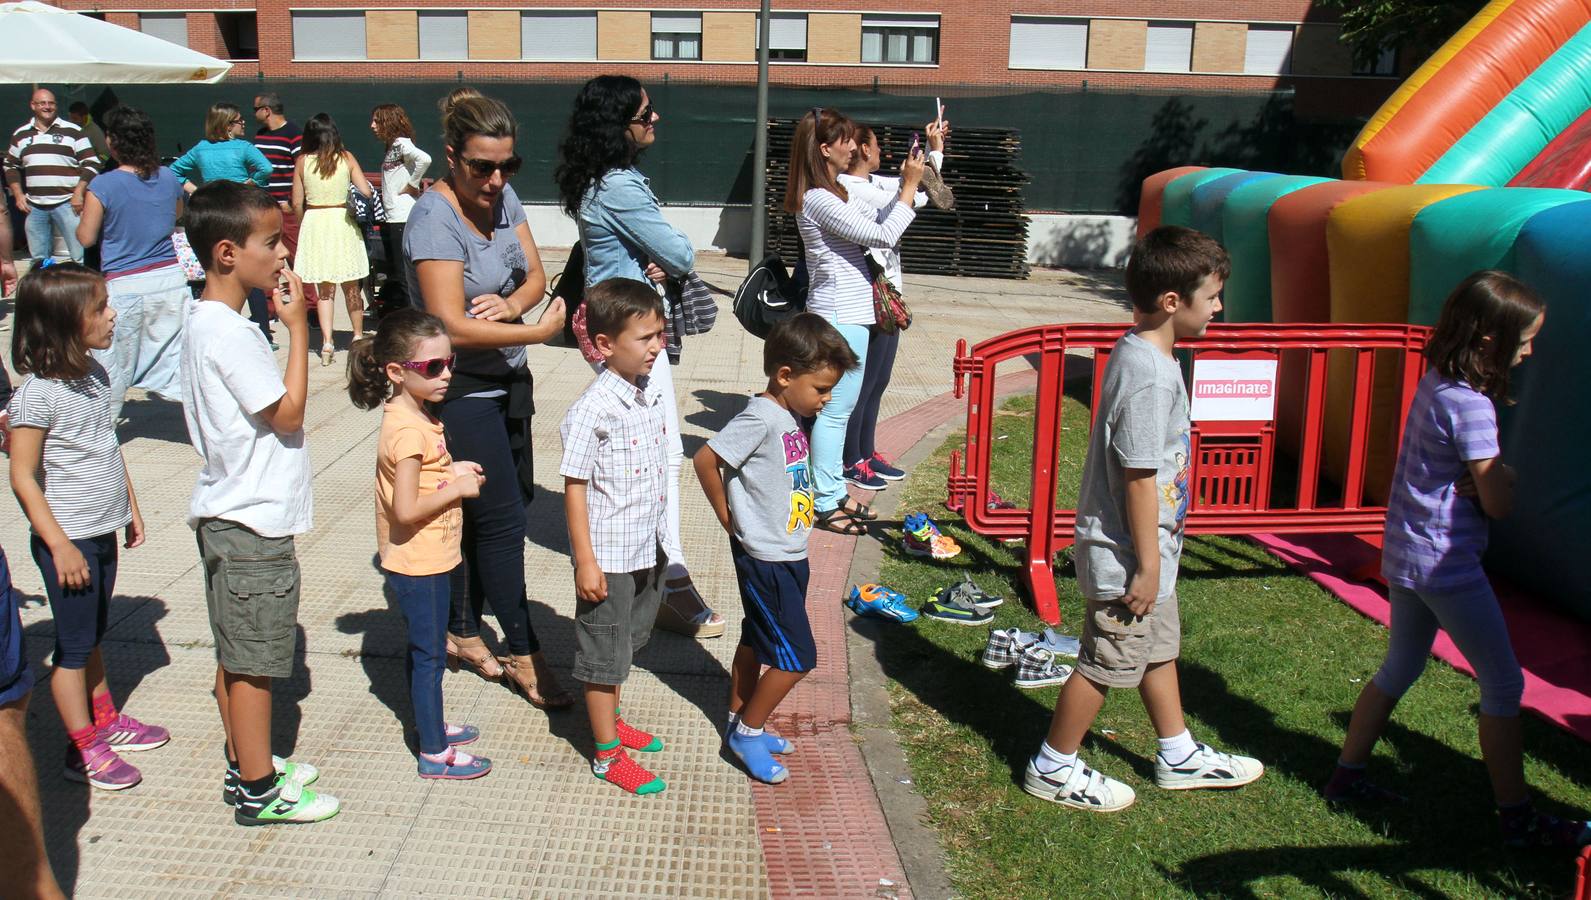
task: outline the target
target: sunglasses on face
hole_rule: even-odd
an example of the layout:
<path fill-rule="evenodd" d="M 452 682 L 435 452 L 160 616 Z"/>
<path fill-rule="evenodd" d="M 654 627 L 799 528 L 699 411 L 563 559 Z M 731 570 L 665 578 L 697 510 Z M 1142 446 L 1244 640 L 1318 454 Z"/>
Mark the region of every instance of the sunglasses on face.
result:
<path fill-rule="evenodd" d="M 399 362 L 400 367 L 418 372 L 425 378 L 432 379 L 439 377 L 444 371 L 453 369 L 456 358 L 456 353 L 446 357 L 421 360 Z"/>
<path fill-rule="evenodd" d="M 648 104 L 639 111 L 636 117 L 629 120 L 631 123 L 644 125 L 649 124 L 660 115 L 653 104 Z"/>
<path fill-rule="evenodd" d="M 241 118 L 236 118 L 229 121 L 229 126 L 240 126 L 244 124 L 243 119 Z"/>
<path fill-rule="evenodd" d="M 495 171 L 501 171 L 505 179 L 513 178 L 523 163 L 519 156 L 512 156 L 504 160 L 500 161 L 461 157 L 460 161 L 472 177 L 479 179 L 489 178 Z"/>

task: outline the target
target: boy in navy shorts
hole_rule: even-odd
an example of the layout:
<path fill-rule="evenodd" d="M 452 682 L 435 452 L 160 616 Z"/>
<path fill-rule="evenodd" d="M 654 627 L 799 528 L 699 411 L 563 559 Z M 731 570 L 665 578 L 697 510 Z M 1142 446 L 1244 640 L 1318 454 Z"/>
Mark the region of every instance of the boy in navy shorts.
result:
<path fill-rule="evenodd" d="M 700 484 L 729 537 L 744 613 L 742 635 L 732 665 L 727 744 L 753 777 L 769 784 L 785 781 L 789 773 L 772 755 L 793 749 L 788 741 L 765 730 L 766 721 L 776 707 L 816 663 L 816 650 L 805 605 L 808 580 L 807 541 L 813 520 L 814 495 L 807 437 L 798 422 L 821 411 L 842 375 L 858 365 L 858 359 L 838 330 L 816 314 L 801 314 L 774 328 L 764 346 L 764 369 L 769 379 L 767 387 L 696 454 L 693 461 Z"/>

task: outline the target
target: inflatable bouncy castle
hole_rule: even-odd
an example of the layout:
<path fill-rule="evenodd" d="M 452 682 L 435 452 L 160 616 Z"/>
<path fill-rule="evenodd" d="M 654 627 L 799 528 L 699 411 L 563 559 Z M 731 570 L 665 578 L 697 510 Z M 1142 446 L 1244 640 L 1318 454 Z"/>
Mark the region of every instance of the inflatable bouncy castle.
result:
<path fill-rule="evenodd" d="M 1486 267 L 1508 270 L 1537 288 L 1549 306 L 1533 357 L 1514 378 L 1517 406 L 1500 410 L 1504 456 L 1520 472 L 1515 513 L 1494 525 L 1488 566 L 1497 574 L 1591 622 L 1591 468 L 1591 149 L 1591 0 L 1494 0 L 1422 65 L 1369 121 L 1343 158 L 1343 180 L 1188 166 L 1146 178 L 1140 204 L 1139 233 L 1164 223 L 1195 227 L 1220 239 L 1233 258 L 1223 317 L 1232 322 L 1401 322 L 1433 324 L 1447 295 L 1467 274 Z M 1383 491 L 1392 460 L 1382 458 L 1369 464 Z M 1340 402 L 1327 410 L 1327 433 L 1347 418 Z M 1396 403 L 1389 376 L 1375 393 L 1377 403 Z"/>

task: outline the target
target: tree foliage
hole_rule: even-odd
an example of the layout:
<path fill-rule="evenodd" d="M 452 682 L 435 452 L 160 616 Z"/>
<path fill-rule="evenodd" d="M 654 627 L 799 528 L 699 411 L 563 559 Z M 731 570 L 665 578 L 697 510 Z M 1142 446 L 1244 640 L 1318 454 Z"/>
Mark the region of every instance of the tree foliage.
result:
<path fill-rule="evenodd" d="M 1486 0 L 1320 0 L 1322 6 L 1339 9 L 1341 18 L 1343 40 L 1353 46 L 1356 60 L 1363 64 L 1371 63 L 1384 48 L 1398 48 L 1423 57 L 1449 38 L 1469 19 L 1485 5 Z"/>

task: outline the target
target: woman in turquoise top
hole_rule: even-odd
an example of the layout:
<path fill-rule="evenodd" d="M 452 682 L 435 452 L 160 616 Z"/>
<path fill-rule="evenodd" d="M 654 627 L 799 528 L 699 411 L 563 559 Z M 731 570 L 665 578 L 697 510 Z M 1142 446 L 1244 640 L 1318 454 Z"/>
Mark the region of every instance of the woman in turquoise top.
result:
<path fill-rule="evenodd" d="M 253 182 L 263 188 L 268 185 L 272 167 L 261 151 L 250 141 L 243 139 L 244 121 L 239 108 L 231 103 L 221 102 L 211 106 L 206 121 L 206 139 L 196 145 L 169 167 L 184 184 L 184 189 L 190 193 L 206 183 L 213 181 Z"/>

